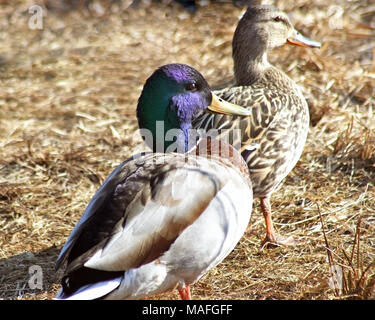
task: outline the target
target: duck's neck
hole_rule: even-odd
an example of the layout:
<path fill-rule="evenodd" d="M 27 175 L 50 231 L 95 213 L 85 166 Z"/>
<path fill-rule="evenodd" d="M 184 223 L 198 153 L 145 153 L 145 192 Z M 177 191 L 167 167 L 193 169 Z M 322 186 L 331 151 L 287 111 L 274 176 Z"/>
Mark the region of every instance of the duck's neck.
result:
<path fill-rule="evenodd" d="M 195 130 L 192 130 L 192 126 L 191 123 L 181 123 L 181 127 L 177 136 L 177 150 L 171 150 L 175 152 L 177 152 L 175 151 L 182 153 L 188 152 L 190 150 L 196 145 L 198 137 Z"/>
<path fill-rule="evenodd" d="M 234 73 L 235 77 L 236 85 L 243 86 L 250 85 L 258 80 L 263 77 L 266 72 L 271 66 L 267 58 L 267 53 L 263 50 L 250 49 L 248 50 L 233 50 L 234 69 Z"/>

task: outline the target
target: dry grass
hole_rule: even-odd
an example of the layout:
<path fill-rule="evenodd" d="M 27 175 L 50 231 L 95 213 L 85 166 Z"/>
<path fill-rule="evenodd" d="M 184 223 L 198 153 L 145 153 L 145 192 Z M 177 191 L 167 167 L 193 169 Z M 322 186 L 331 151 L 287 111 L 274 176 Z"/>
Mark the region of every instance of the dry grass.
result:
<path fill-rule="evenodd" d="M 155 68 L 165 63 L 178 62 L 190 64 L 202 72 L 212 85 L 230 78 L 232 73 L 231 38 L 241 10 L 230 3 L 217 3 L 201 7 L 194 17 L 174 5 L 142 6 L 136 10 L 126 10 L 126 0 L 109 7 L 104 15 L 95 8 L 69 11 L 45 10 L 43 30 L 32 30 L 28 28 L 29 6 L 37 1 L 8 1 L 0 0 L 0 299 L 50 299 L 57 293 L 60 274 L 53 272 L 57 255 L 90 199 L 111 170 L 128 156 L 145 148 L 136 132 L 135 105 L 144 81 Z M 227 259 L 201 279 L 193 288 L 193 297 L 199 299 L 318 299 L 373 298 L 375 247 L 375 122 L 374 118 L 375 90 L 375 7 L 372 1 L 299 0 L 294 2 L 279 0 L 274 4 L 288 12 L 301 32 L 325 44 L 319 51 L 293 47 L 283 47 L 272 53 L 270 60 L 289 74 L 303 89 L 309 103 L 312 120 L 308 141 L 301 160 L 271 200 L 279 232 L 296 237 L 302 244 L 293 248 L 260 249 L 260 239 L 265 231 L 257 200 L 251 221 L 252 233 L 245 236 Z M 335 262 L 343 266 L 346 292 L 337 292 L 329 286 L 330 268 L 317 204 L 320 208 L 326 235 Z M 43 272 L 43 289 L 31 289 L 28 283 L 30 265 L 41 265 Z M 358 244 L 357 220 L 361 216 L 360 239 L 360 255 L 351 259 L 352 247 Z M 176 292 L 155 297 L 159 299 L 177 299 Z"/>

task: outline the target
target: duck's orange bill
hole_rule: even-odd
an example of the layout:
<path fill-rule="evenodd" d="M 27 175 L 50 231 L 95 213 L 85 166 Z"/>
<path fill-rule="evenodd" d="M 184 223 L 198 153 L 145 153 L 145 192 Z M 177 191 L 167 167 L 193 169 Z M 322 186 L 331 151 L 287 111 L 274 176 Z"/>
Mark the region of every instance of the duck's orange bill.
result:
<path fill-rule="evenodd" d="M 295 31 L 294 35 L 291 37 L 287 39 L 287 43 L 290 44 L 305 47 L 319 48 L 321 47 L 321 43 L 308 38 L 304 36 L 297 31 Z"/>

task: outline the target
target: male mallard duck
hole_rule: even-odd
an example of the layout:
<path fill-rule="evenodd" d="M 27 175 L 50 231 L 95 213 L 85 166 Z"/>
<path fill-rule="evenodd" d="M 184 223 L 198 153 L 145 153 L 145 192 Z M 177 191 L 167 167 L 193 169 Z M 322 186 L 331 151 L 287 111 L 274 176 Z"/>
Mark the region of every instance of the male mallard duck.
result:
<path fill-rule="evenodd" d="M 235 85 L 215 92 L 219 96 L 225 100 L 248 108 L 253 116 L 247 117 L 238 117 L 202 114 L 192 125 L 196 128 L 203 128 L 207 130 L 214 128 L 220 129 L 220 138 L 233 144 L 241 153 L 248 165 L 253 187 L 254 197 L 259 197 L 266 224 L 266 236 L 263 243 L 294 244 L 292 237 L 286 239 L 275 232 L 271 217 L 271 208 L 269 200 L 272 193 L 293 168 L 300 157 L 306 140 L 309 126 L 309 113 L 306 101 L 302 93 L 294 81 L 283 72 L 270 64 L 267 59 L 267 52 L 286 43 L 307 47 L 321 47 L 319 43 L 304 37 L 296 31 L 285 13 L 270 6 L 256 6 L 249 7 L 239 22 L 235 32 L 232 45 L 233 50 Z M 235 129 L 239 130 L 233 135 Z"/>
<path fill-rule="evenodd" d="M 243 234 L 250 218 L 252 206 L 252 191 L 247 166 L 239 153 L 230 146 L 208 137 L 192 136 L 191 122 L 196 116 L 207 109 L 236 114 L 250 114 L 246 109 L 217 100 L 211 92 L 207 83 L 200 73 L 187 65 L 171 64 L 157 69 L 147 81 L 138 102 L 137 113 L 140 127 L 154 133 L 157 139 L 164 140 L 165 134 L 169 129 L 177 129 L 174 143 L 188 153 L 144 153 L 133 156 L 122 163 L 108 177 L 89 203 L 83 215 L 69 237 L 58 258 L 56 268 L 60 268 L 66 260 L 67 265 L 57 299 L 137 299 L 177 288 L 183 299 L 190 299 L 190 285 L 201 277 L 206 271 L 220 263 L 232 250 Z M 164 121 L 164 132 L 157 136 L 156 120 Z M 188 139 L 194 139 L 195 145 L 190 144 Z"/>

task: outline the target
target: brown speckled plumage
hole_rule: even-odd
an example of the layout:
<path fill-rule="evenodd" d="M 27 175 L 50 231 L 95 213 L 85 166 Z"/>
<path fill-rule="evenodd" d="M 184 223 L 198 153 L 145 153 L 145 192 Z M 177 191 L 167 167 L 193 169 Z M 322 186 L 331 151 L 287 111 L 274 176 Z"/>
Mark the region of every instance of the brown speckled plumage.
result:
<path fill-rule="evenodd" d="M 283 72 L 268 63 L 267 56 L 267 51 L 284 44 L 294 37 L 297 33 L 285 13 L 268 6 L 256 6 L 248 9 L 239 22 L 233 38 L 233 52 L 235 81 L 234 85 L 215 92 L 219 97 L 232 103 L 246 107 L 252 111 L 252 115 L 248 117 L 229 116 L 214 114 L 203 114 L 194 124 L 194 128 L 218 129 L 220 133 L 219 137 L 230 143 L 241 152 L 248 165 L 253 186 L 254 197 L 268 200 L 272 193 L 295 165 L 300 157 L 306 140 L 309 126 L 309 115 L 307 103 L 296 83 Z M 269 237 L 268 233 L 273 233 L 273 227 L 267 224 L 267 235 L 272 241 L 277 242 L 273 236 Z M 234 129 L 240 129 L 240 134 L 233 134 Z M 268 204 L 269 213 L 263 213 L 270 216 L 270 208 Z"/>
<path fill-rule="evenodd" d="M 309 122 L 308 108 L 305 99 L 289 78 L 283 73 L 272 66 L 267 71 L 264 78 L 260 79 L 251 86 L 236 86 L 215 92 L 224 100 L 252 109 L 252 117 L 243 117 L 212 114 L 203 116 L 195 123 L 196 127 L 208 130 L 215 128 L 220 130 L 220 138 L 229 142 L 239 150 L 248 164 L 253 185 L 254 197 L 265 197 L 271 194 L 277 186 L 293 167 L 300 157 L 307 134 Z M 240 129 L 240 136 L 232 136 L 233 129 Z M 246 150 L 249 146 L 254 148 Z"/>

